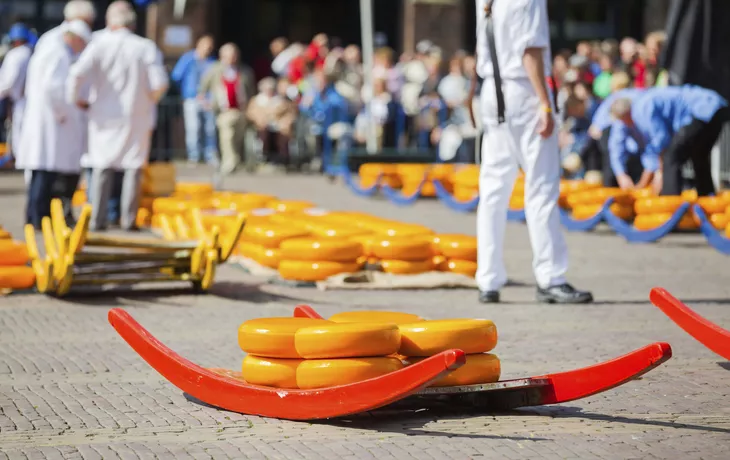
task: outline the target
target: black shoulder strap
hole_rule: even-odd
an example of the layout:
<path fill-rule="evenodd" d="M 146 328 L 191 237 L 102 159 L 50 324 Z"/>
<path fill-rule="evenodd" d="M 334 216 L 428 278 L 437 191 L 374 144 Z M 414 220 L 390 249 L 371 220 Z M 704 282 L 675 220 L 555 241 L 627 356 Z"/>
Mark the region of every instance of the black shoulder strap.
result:
<path fill-rule="evenodd" d="M 495 43 L 494 28 L 492 16 L 492 9 L 495 0 L 488 0 L 485 7 L 486 21 L 486 27 L 487 41 L 491 57 L 497 102 L 498 118 L 498 123 L 503 123 L 505 120 L 505 103 L 501 76 L 497 57 L 497 53 Z"/>

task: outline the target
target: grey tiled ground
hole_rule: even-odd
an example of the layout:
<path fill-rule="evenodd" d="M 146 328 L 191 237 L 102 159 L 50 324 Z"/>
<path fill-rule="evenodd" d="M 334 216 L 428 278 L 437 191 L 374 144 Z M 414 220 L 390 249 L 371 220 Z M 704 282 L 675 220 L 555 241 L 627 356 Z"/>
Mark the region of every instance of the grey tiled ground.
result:
<path fill-rule="evenodd" d="M 664 286 L 716 323 L 730 327 L 727 258 L 710 250 L 699 236 L 674 236 L 656 245 L 634 246 L 606 233 L 569 235 L 573 283 L 593 290 L 599 302 L 593 306 L 555 307 L 534 305 L 528 240 L 524 225 L 511 225 L 507 242 L 508 268 L 517 285 L 504 290 L 505 304 L 488 308 L 478 305 L 474 292 L 441 290 L 422 292 L 324 292 L 263 284 L 231 267 L 222 268 L 213 295 L 194 296 L 179 292 L 59 301 L 35 295 L 13 295 L 0 299 L 0 459 L 223 458 L 399 459 L 534 458 L 730 458 L 730 365 L 688 337 L 646 300 L 651 286 Z M 604 394 L 560 406 L 524 410 L 507 414 L 457 414 L 430 410 L 404 414 L 385 412 L 314 424 L 279 421 L 223 412 L 192 402 L 148 366 L 114 332 L 105 319 L 109 307 L 123 306 L 164 343 L 202 365 L 238 368 L 242 356 L 235 339 L 236 324 L 253 317 L 289 315 L 297 303 L 310 303 L 325 315 L 348 309 L 373 308 L 409 311 L 429 317 L 489 317 L 497 323 L 505 379 L 576 368 L 619 355 L 655 341 L 669 341 L 675 356 L 666 364 L 636 381 Z M 316 177 L 240 176 L 226 181 L 229 187 L 310 200 L 330 209 L 356 209 L 431 226 L 438 231 L 473 233 L 474 216 L 457 214 L 432 201 L 402 209 L 381 201 L 357 198 L 343 187 Z M 20 237 L 22 200 L 20 177 L 3 175 L 0 179 L 0 223 Z"/>

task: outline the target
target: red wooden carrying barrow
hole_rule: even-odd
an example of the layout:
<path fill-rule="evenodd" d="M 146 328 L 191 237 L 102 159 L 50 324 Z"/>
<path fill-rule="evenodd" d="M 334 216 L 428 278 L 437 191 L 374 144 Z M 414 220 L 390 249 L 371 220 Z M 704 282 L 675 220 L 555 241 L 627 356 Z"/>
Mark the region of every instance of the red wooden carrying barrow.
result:
<path fill-rule="evenodd" d="M 722 328 L 699 315 L 682 302 L 673 296 L 663 288 L 653 288 L 650 294 L 650 301 L 662 311 L 679 326 L 698 341 L 717 354 L 730 361 L 730 332 Z"/>
<path fill-rule="evenodd" d="M 312 390 L 290 390 L 258 386 L 246 383 L 238 372 L 200 367 L 179 355 L 160 342 L 125 311 L 120 309 L 111 309 L 108 315 L 110 323 L 131 347 L 166 379 L 191 396 L 205 403 L 222 409 L 246 414 L 293 420 L 309 420 L 339 417 L 368 411 L 399 402 L 415 402 L 419 399 L 445 399 L 483 409 L 504 409 L 562 403 L 590 396 L 614 388 L 638 377 L 658 366 L 670 358 L 672 353 L 669 343 L 655 343 L 618 358 L 589 367 L 560 373 L 479 385 L 427 388 L 432 383 L 465 363 L 465 353 L 460 350 L 448 350 L 400 370 L 380 377 L 348 385 Z M 321 318 L 310 306 L 300 306 L 295 309 L 295 316 Z"/>

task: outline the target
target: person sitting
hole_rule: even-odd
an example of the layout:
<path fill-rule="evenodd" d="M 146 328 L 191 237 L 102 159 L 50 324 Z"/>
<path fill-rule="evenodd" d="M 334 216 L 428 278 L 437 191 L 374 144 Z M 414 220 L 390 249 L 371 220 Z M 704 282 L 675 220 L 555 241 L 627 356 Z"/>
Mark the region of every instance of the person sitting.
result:
<path fill-rule="evenodd" d="M 281 89 L 277 92 L 277 83 L 272 77 L 262 79 L 259 83 L 259 92 L 251 101 L 247 108 L 247 117 L 254 125 L 262 145 L 263 153 L 268 161 L 277 164 L 288 164 L 288 144 L 294 119 L 291 115 L 295 109 L 292 102 L 287 96 L 288 82 L 283 78 L 279 84 Z M 276 149 L 275 154 L 271 150 L 272 140 Z"/>
<path fill-rule="evenodd" d="M 711 174 L 710 161 L 711 151 L 720 134 L 723 124 L 730 119 L 730 112 L 727 101 L 714 91 L 693 85 L 685 85 L 677 87 L 655 88 L 647 90 L 645 94 L 633 101 L 624 97 L 615 101 L 611 106 L 611 114 L 614 119 L 609 140 L 611 166 L 621 189 L 644 188 L 653 183 L 655 191 L 665 195 L 680 195 L 683 189 L 682 166 L 691 160 L 695 176 L 695 187 L 699 196 L 707 196 L 713 194 L 715 190 Z M 640 162 L 644 168 L 637 182 L 636 175 L 629 173 L 627 164 L 633 156 L 626 146 L 631 137 L 637 142 Z"/>

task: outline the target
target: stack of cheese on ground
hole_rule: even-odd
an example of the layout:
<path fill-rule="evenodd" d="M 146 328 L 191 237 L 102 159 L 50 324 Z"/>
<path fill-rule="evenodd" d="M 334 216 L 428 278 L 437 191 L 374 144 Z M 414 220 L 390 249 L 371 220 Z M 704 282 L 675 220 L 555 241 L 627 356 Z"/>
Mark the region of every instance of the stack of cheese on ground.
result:
<path fill-rule="evenodd" d="M 688 192 L 683 193 L 683 198 L 688 202 L 697 204 L 705 213 L 715 229 L 722 230 L 726 229 L 730 221 L 726 212 L 729 204 L 727 196 L 707 197 L 703 197 L 697 198 L 696 193 L 693 189 L 691 192 L 695 193 L 693 198 L 692 193 Z M 696 219 L 698 224 L 700 219 Z"/>
<path fill-rule="evenodd" d="M 600 212 L 608 199 L 612 198 L 614 201 L 610 208 L 611 213 L 624 220 L 631 220 L 634 216 L 634 197 L 630 192 L 622 190 L 619 188 L 594 188 L 573 193 L 567 196 L 567 204 L 572 210 L 572 215 L 575 220 L 586 220 L 592 218 Z"/>
<path fill-rule="evenodd" d="M 336 314 L 328 320 L 300 318 L 266 318 L 247 321 L 240 326 L 238 335 L 239 345 L 247 354 L 242 363 L 242 377 L 250 384 L 289 389 L 315 389 L 349 384 L 382 376 L 404 368 L 403 358 L 410 364 L 449 349 L 460 349 L 467 353 L 466 364 L 437 381 L 432 386 L 470 385 L 498 381 L 500 374 L 500 363 L 497 357 L 487 353 L 497 345 L 497 332 L 493 322 L 486 320 L 456 320 L 424 321 L 416 315 L 392 312 L 359 311 Z"/>
<path fill-rule="evenodd" d="M 477 268 L 477 242 L 476 237 L 467 235 L 453 234 L 442 234 L 430 238 L 434 254 L 434 263 L 440 271 L 462 274 L 474 278 Z"/>
<path fill-rule="evenodd" d="M 598 184 L 589 183 L 583 180 L 560 180 L 560 187 L 559 206 L 564 209 L 570 209 L 570 205 L 568 203 L 568 197 L 573 194 L 583 192 L 583 191 L 595 189 L 601 186 Z"/>
<path fill-rule="evenodd" d="M 634 227 L 638 230 L 644 231 L 654 229 L 661 226 L 671 219 L 674 214 L 687 200 L 681 196 L 652 196 L 644 198 L 637 199 L 634 207 L 636 216 L 634 222 Z M 693 212 L 688 211 L 681 219 L 676 228 L 680 230 L 696 230 L 699 226 L 696 217 Z"/>
<path fill-rule="evenodd" d="M 386 184 L 393 188 L 401 188 L 401 183 L 396 164 L 366 163 L 361 165 L 358 171 L 360 182 L 360 186 L 365 188 L 370 187 L 376 184 Z"/>
<path fill-rule="evenodd" d="M 278 270 L 280 275 L 283 279 L 301 281 L 320 281 L 341 273 L 353 273 L 359 271 L 363 264 L 362 258 L 364 253 L 362 244 L 344 239 L 336 238 L 296 238 L 287 240 L 281 243 Z"/>
<path fill-rule="evenodd" d="M 332 321 L 300 318 L 266 318 L 247 321 L 240 326 L 238 335 L 240 348 L 247 353 L 242 365 L 242 374 L 247 383 L 272 387 L 294 389 L 316 389 L 353 383 L 377 377 L 403 368 L 402 361 L 393 356 L 399 349 L 401 342 L 400 332 L 396 324 L 382 323 L 337 323 Z"/>
<path fill-rule="evenodd" d="M 22 242 L 12 240 L 12 235 L 0 226 L 0 289 L 31 289 L 35 284 L 35 274 L 32 268 L 28 264 L 30 259 L 26 245 Z"/>

